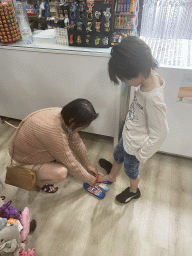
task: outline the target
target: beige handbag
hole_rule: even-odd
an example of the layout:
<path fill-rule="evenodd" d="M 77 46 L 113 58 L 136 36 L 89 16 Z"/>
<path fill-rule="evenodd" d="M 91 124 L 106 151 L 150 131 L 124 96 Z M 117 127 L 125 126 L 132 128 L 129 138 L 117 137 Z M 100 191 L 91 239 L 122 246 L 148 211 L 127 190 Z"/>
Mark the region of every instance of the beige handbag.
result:
<path fill-rule="evenodd" d="M 11 163 L 8 167 L 7 165 L 7 170 L 5 182 L 6 183 L 10 185 L 18 187 L 29 191 L 33 190 L 36 186 L 37 178 L 37 172 L 38 172 L 41 166 L 41 164 L 38 169 L 38 170 L 33 170 L 19 165 L 13 164 L 12 159 L 13 159 L 14 145 L 15 139 L 17 135 L 19 130 L 26 119 L 24 119 L 20 124 L 15 135 L 15 137 L 13 143 L 13 148 L 11 158 Z"/>

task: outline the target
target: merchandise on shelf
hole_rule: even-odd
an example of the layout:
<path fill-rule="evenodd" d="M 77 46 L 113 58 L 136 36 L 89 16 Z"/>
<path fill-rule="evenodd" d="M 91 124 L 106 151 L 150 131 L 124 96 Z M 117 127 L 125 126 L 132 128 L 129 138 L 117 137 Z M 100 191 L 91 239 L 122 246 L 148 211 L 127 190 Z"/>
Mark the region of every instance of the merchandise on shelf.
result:
<path fill-rule="evenodd" d="M 29 17 L 37 17 L 37 9 L 36 9 L 34 4 L 26 4 L 26 8 L 27 14 Z"/>
<path fill-rule="evenodd" d="M 78 2 L 73 2 L 69 3 L 69 22 L 68 31 L 69 45 L 74 46 L 102 48 L 106 48 L 111 46 L 110 42 L 112 29 L 112 0 L 107 1 L 87 0 L 81 0 Z"/>
<path fill-rule="evenodd" d="M 138 18 L 139 4 L 139 0 L 116 0 L 116 2 L 112 0 L 107 1 L 97 0 L 81 0 L 78 2 L 74 2 L 68 3 L 69 9 L 69 23 L 68 30 L 69 46 L 96 47 L 100 48 L 105 47 L 110 47 L 110 46 L 120 42 L 122 38 L 128 35 L 137 35 Z M 63 17 L 65 20 L 65 15 Z"/>
<path fill-rule="evenodd" d="M 10 43 L 14 43 L 18 41 L 16 40 L 19 40 L 21 36 L 20 32 L 18 28 L 18 24 L 16 19 L 12 3 L 7 1 L 5 2 L 3 1 L 2 3 L 0 0 L 0 42 L 5 45 Z"/>
<path fill-rule="evenodd" d="M 24 4 L 24 1 L 23 3 L 27 12 L 27 14 L 29 21 L 30 27 L 32 31 L 37 30 L 45 30 L 49 28 L 53 28 L 52 24 L 51 23 L 51 19 L 54 18 L 52 15 L 55 14 L 55 2 L 48 2 L 47 0 L 45 1 L 34 1 L 34 3 L 30 4 Z M 54 9 L 54 13 L 53 11 Z M 36 2 L 38 3 L 35 3 Z"/>
<path fill-rule="evenodd" d="M 47 17 L 46 18 L 51 16 L 50 13 L 50 11 L 49 4 L 44 2 L 43 0 L 39 6 L 39 18 L 43 17 Z"/>
<path fill-rule="evenodd" d="M 62 2 L 53 2 L 47 3 L 43 1 L 36 4 L 26 4 L 27 15 L 30 19 L 30 25 L 32 29 L 40 29 L 55 28 L 56 38 L 57 43 L 73 46 L 103 48 L 107 48 L 119 42 L 127 35 L 137 35 L 139 0 L 77 0 L 69 0 L 65 1 L 59 0 Z M 7 35 L 5 28 L 10 28 L 3 24 L 1 14 L 5 13 L 0 11 L 0 41 L 4 43 L 14 42 L 10 39 L 11 33 L 9 30 Z M 20 33 L 13 38 L 15 41 L 19 39 Z M 52 13 L 56 16 L 50 17 Z M 1 6 L 6 2 L 1 2 Z M 13 28 L 13 32 L 17 29 Z M 13 21 L 13 26 L 16 26 L 14 23 Z M 49 5 L 51 9 L 50 12 Z"/>
<path fill-rule="evenodd" d="M 120 42 L 121 42 L 122 39 L 128 35 L 137 35 L 138 18 L 139 6 L 139 0 L 117 0 L 116 3 L 115 7 L 114 22 L 114 32 L 112 35 L 112 40 L 111 45 L 114 45 Z"/>
<path fill-rule="evenodd" d="M 55 30 L 56 34 L 56 39 L 57 43 L 66 45 L 70 44 L 68 42 L 68 36 L 67 29 L 65 28 L 61 28 L 57 27 Z M 69 40 L 73 40 L 72 38 Z"/>
<path fill-rule="evenodd" d="M 137 16 L 128 14 L 115 14 L 115 29 L 124 29 L 129 30 L 127 29 L 134 30 L 137 28 Z"/>

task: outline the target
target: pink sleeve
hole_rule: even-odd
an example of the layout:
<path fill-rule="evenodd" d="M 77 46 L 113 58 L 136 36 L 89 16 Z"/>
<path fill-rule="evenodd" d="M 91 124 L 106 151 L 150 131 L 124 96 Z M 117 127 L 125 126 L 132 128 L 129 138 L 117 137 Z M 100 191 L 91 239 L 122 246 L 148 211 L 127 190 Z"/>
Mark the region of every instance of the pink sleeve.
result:
<path fill-rule="evenodd" d="M 72 150 L 75 154 L 80 160 L 82 164 L 85 168 L 89 165 L 91 164 L 90 159 L 89 161 L 88 153 L 86 149 L 85 145 L 80 137 L 78 133 L 74 133 L 74 134 L 69 135 L 69 145 Z"/>

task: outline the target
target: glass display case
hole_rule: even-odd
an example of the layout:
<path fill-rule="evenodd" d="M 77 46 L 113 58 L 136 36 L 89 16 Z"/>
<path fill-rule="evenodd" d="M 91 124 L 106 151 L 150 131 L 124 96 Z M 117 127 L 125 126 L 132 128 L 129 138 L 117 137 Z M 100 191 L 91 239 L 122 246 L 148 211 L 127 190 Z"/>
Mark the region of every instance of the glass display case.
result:
<path fill-rule="evenodd" d="M 137 35 L 139 0 L 123 0 L 119 1 L 111 0 L 78 0 L 78 2 L 74 0 L 61 1 L 59 2 L 45 0 L 41 1 L 33 0 L 29 0 L 26 2 L 22 2 L 22 4 L 25 8 L 27 17 L 29 21 L 30 27 L 33 34 L 32 42 L 25 44 L 23 34 L 22 36 L 23 40 L 18 38 L 12 46 L 33 47 L 39 48 L 45 47 L 62 49 L 66 46 L 74 47 L 74 46 L 100 49 L 101 48 L 108 48 L 121 41 L 124 36 L 129 35 Z M 12 0 L 13 7 L 16 11 L 18 1 Z M 0 39 L 0 45 L 5 43 L 5 42 Z M 19 30 L 21 31 L 20 25 L 19 23 Z M 16 19 L 17 17 L 17 11 L 16 13 Z"/>

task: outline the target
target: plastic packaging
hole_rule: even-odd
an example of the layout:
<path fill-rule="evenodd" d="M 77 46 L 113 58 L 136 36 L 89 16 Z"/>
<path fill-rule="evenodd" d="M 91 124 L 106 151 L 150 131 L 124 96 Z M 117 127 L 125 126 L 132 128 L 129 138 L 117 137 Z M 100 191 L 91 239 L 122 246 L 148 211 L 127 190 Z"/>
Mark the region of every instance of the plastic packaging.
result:
<path fill-rule="evenodd" d="M 20 32 L 24 43 L 27 44 L 32 44 L 33 41 L 32 34 L 29 24 L 28 18 L 25 6 L 26 3 L 21 3 L 21 1 L 19 0 L 16 1 L 15 13 L 16 17 L 19 27 Z"/>

